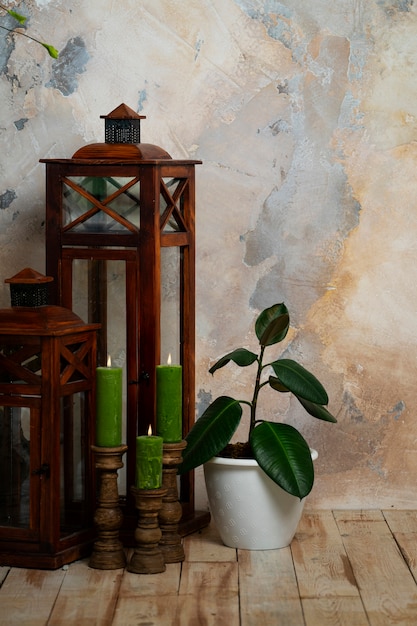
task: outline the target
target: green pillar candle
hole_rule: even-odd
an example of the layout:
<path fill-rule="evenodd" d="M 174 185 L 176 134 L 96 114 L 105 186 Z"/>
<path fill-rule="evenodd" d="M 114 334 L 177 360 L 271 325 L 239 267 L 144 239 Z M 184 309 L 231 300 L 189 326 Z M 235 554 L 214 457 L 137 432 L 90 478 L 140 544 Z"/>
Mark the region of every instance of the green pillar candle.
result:
<path fill-rule="evenodd" d="M 136 488 L 141 489 L 156 489 L 161 487 L 162 483 L 162 467 L 163 441 L 162 437 L 150 435 L 145 435 L 136 437 Z"/>
<path fill-rule="evenodd" d="M 102 447 L 116 447 L 122 445 L 122 368 L 109 366 L 96 368 L 96 445 Z"/>
<path fill-rule="evenodd" d="M 158 365 L 156 368 L 156 428 L 157 434 L 163 438 L 164 442 L 169 443 L 178 442 L 182 440 L 182 367 L 179 365 L 169 365 Z"/>

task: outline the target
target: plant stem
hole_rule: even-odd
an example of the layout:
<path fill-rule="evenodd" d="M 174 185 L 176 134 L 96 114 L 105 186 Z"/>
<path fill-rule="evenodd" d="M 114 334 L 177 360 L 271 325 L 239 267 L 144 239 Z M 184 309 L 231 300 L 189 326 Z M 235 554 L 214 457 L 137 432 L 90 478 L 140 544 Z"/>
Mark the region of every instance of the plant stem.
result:
<path fill-rule="evenodd" d="M 260 389 L 261 389 L 261 375 L 263 368 L 263 358 L 265 346 L 261 346 L 260 354 L 257 360 L 258 364 L 256 379 L 254 388 L 254 392 L 251 404 L 249 436 L 255 426 L 257 401 Z"/>
<path fill-rule="evenodd" d="M 17 31 L 16 29 L 10 29 L 0 25 L 0 29 L 1 28 L 11 33 L 15 33 L 19 35 L 23 36 L 33 41 L 42 45 L 43 45 L 41 41 L 21 31 Z"/>
<path fill-rule="evenodd" d="M 59 55 L 58 50 L 51 45 L 43 42 L 21 31 L 7 28 L 1 25 L 0 24 L 0 28 L 9 32 L 15 34 L 21 35 L 39 44 L 45 48 L 48 52 L 48 53 L 52 58 L 57 59 Z"/>

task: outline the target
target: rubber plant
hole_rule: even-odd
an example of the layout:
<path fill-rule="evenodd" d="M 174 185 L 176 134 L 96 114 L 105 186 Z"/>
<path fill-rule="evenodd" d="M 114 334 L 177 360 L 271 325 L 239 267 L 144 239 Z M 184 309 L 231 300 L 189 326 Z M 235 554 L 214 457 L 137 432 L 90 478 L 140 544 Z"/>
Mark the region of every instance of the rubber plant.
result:
<path fill-rule="evenodd" d="M 255 323 L 255 330 L 260 349 L 258 354 L 243 348 L 238 348 L 219 359 L 208 371 L 212 374 L 232 361 L 239 367 L 255 366 L 255 371 L 252 400 L 238 400 L 228 396 L 220 396 L 210 404 L 186 436 L 187 443 L 179 473 L 184 473 L 206 462 L 216 455 L 225 456 L 224 451 L 234 446 L 230 442 L 241 420 L 244 406 L 250 406 L 250 418 L 248 438 L 245 447 L 249 449 L 249 455 L 254 458 L 265 473 L 285 491 L 301 499 L 311 491 L 314 481 L 314 469 L 309 445 L 299 431 L 290 424 L 257 419 L 257 409 L 260 392 L 266 387 L 278 393 L 292 392 L 310 416 L 329 422 L 337 422 L 336 418 L 327 410 L 328 398 L 327 392 L 315 376 L 294 360 L 285 357 L 265 362 L 266 349 L 284 340 L 290 327 L 289 313 L 284 303 L 278 303 L 261 312 Z M 273 371 L 266 377 L 266 370 Z"/>
<path fill-rule="evenodd" d="M 30 35 L 26 33 L 0 25 L 0 28 L 9 32 L 15 33 L 23 36 L 39 44 L 44 47 L 52 58 L 57 59 L 59 54 L 57 49 L 51 45 L 41 41 Z M 0 3 L 0 8 L 17 21 L 17 26 L 23 26 L 26 21 L 26 17 L 15 11 L 8 8 L 1 4 Z"/>

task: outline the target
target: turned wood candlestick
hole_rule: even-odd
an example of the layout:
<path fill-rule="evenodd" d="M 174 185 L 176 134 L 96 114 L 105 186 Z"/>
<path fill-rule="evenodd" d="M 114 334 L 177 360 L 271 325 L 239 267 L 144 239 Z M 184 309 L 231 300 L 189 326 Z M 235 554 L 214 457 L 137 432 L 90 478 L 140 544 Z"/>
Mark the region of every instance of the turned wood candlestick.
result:
<path fill-rule="evenodd" d="M 125 444 L 115 447 L 100 447 L 92 445 L 92 449 L 95 455 L 95 465 L 99 473 L 99 501 L 94 517 L 94 521 L 98 531 L 98 538 L 94 544 L 92 553 L 89 562 L 89 567 L 100 569 L 116 569 L 125 567 L 126 559 L 123 546 L 119 539 L 119 530 L 122 524 L 123 517 L 119 504 L 119 497 L 117 483 L 117 470 L 123 467 L 122 457 L 128 448 Z"/>
<path fill-rule="evenodd" d="M 164 497 L 163 496 L 161 509 L 159 513 L 159 522 L 162 534 L 160 545 L 164 557 L 165 563 L 173 563 L 183 561 L 185 557 L 184 551 L 180 536 L 178 533 L 178 524 L 182 515 L 182 508 L 178 498 L 177 473 L 178 467 L 182 461 L 182 453 L 187 445 L 187 441 L 183 440 L 179 442 L 163 444 L 163 486 L 168 491 Z"/>
<path fill-rule="evenodd" d="M 166 494 L 166 488 L 152 489 L 148 490 L 132 487 L 131 489 L 135 499 L 135 503 L 138 513 L 138 520 L 137 527 L 134 534 L 135 542 L 135 548 L 127 568 L 131 572 L 141 574 L 151 574 L 163 572 L 166 568 L 164 558 L 161 550 L 159 544 L 162 534 L 159 526 L 158 519 L 159 512 L 162 504 L 162 499 Z"/>

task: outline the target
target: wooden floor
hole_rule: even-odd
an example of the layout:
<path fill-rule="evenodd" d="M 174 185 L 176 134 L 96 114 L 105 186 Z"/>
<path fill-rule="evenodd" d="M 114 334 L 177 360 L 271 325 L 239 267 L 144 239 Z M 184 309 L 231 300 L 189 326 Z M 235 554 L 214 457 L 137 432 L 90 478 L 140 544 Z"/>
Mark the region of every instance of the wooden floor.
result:
<path fill-rule="evenodd" d="M 237 551 L 222 545 L 213 526 L 184 539 L 186 558 L 182 564 L 170 564 L 162 575 L 136 575 L 123 570 L 103 571 L 90 569 L 86 561 L 79 561 L 56 571 L 47 571 L 0 567 L 0 625 L 41 626 L 91 625 L 138 626 L 297 626 L 393 626 L 397 624 L 415 626 L 417 622 L 417 511 L 331 511 L 305 512 L 291 547 L 272 551 Z"/>

